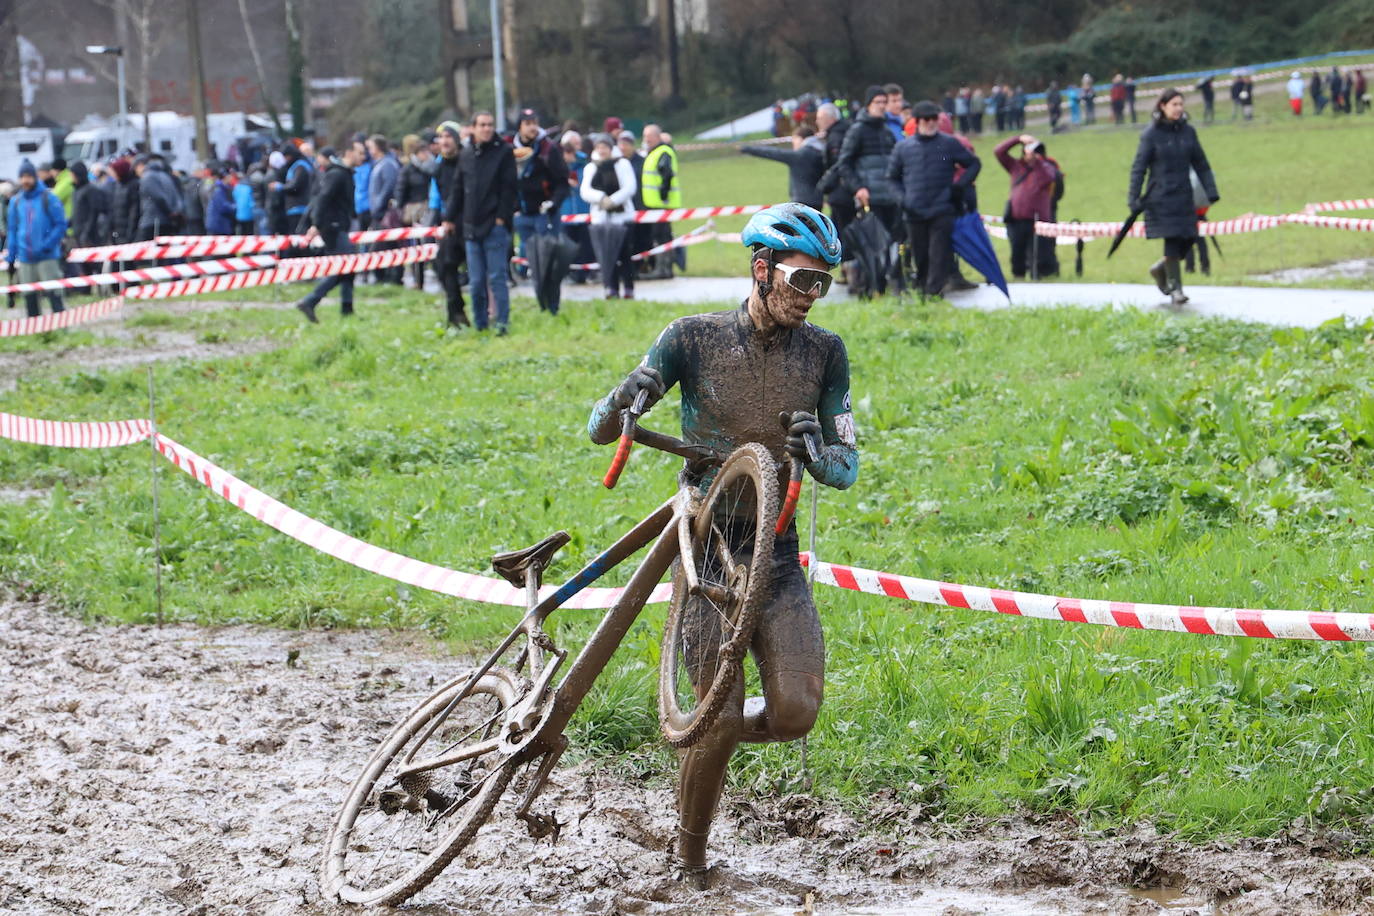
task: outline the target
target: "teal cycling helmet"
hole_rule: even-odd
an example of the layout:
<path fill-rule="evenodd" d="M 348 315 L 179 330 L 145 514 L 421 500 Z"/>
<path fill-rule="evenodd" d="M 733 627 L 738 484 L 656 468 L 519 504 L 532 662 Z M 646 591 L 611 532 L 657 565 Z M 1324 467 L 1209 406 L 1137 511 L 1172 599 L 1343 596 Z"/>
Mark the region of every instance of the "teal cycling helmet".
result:
<path fill-rule="evenodd" d="M 757 253 L 765 249 L 775 252 L 795 251 L 814 257 L 833 267 L 841 262 L 841 244 L 833 222 L 818 210 L 804 204 L 790 202 L 766 208 L 752 216 L 742 233 L 741 240 L 745 246 L 753 248 Z"/>

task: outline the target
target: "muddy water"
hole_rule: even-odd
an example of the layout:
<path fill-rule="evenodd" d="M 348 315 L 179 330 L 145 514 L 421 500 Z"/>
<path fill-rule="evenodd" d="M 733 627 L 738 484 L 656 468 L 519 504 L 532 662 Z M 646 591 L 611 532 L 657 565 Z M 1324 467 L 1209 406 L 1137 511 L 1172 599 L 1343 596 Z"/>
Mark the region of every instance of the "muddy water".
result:
<path fill-rule="evenodd" d="M 289 632 L 250 628 L 86 626 L 28 599 L 0 599 L 0 912 L 21 914 L 340 914 L 344 910 L 320 899 L 315 878 L 322 840 L 350 778 L 395 719 L 458 666 L 420 636 L 381 632 Z M 557 845 L 532 841 L 509 819 L 499 820 L 406 911 L 421 914 L 604 914 L 793 913 L 936 914 L 1230 914 L 1374 913 L 1374 871 L 1366 861 L 1340 858 L 1330 837 L 1300 836 L 1198 848 L 1143 832 L 1127 836 L 1087 838 L 1018 821 L 989 824 L 976 833 L 951 839 L 897 805 L 880 801 L 857 817 L 809 796 L 771 797 L 734 793 L 724 803 L 712 851 L 724 861 L 701 892 L 677 881 L 667 852 L 674 826 L 671 791 L 660 775 L 634 781 L 586 764 L 557 771 L 541 805 L 567 824 Z"/>

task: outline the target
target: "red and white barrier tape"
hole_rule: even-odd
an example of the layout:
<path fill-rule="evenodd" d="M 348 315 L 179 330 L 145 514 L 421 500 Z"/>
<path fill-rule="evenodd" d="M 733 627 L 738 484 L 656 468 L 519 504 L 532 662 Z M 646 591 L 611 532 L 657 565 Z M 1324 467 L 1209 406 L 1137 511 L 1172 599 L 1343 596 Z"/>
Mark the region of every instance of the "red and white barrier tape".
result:
<path fill-rule="evenodd" d="M 1331 201 L 1312 203 L 1307 204 L 1304 209 L 1304 213 L 1313 214 L 1320 212 L 1374 210 L 1374 198 Z"/>
<path fill-rule="evenodd" d="M 1175 606 L 1066 598 L 954 584 L 817 561 L 803 552 L 801 562 L 814 567 L 815 581 L 839 588 L 924 603 L 1042 619 L 1195 634 L 1338 641 L 1374 641 L 1374 614 Z M 154 434 L 149 420 L 85 423 L 50 421 L 0 413 L 0 437 L 29 443 L 64 447 L 97 448 L 133 444 L 154 436 L 158 452 L 217 495 L 266 524 L 312 548 L 378 575 L 436 592 L 474 601 L 524 607 L 524 592 L 499 579 L 457 571 L 410 558 L 361 541 L 286 506 L 162 434 Z M 575 594 L 564 606 L 575 608 L 607 608 L 619 598 L 624 589 L 592 587 Z M 666 601 L 672 589 L 669 583 L 659 583 L 649 601 Z M 545 585 L 540 596 L 552 594 L 559 586 Z"/>
<path fill-rule="evenodd" d="M 33 444 L 74 448 L 101 448 L 127 445 L 146 440 L 152 433 L 152 425 L 148 420 L 142 419 L 108 422 L 72 422 L 44 420 L 0 412 L 0 437 Z"/>
<path fill-rule="evenodd" d="M 637 223 L 659 223 L 708 218 L 719 216 L 746 215 L 756 213 L 773 205 L 743 205 L 669 209 L 654 209 L 635 211 L 632 220 Z M 591 214 L 568 214 L 561 217 L 563 223 L 591 223 Z"/>
<path fill-rule="evenodd" d="M 1374 219 L 1324 216 L 1309 214 L 1293 214 L 1285 217 L 1285 221 L 1315 227 L 1339 229 L 1351 231 L 1369 232 L 1374 231 Z"/>
<path fill-rule="evenodd" d="M 66 309 L 62 312 L 45 314 L 37 316 L 0 322 L 0 337 L 22 336 L 42 333 L 91 321 L 121 309 L 124 305 L 124 297 L 116 296 L 98 302 L 76 308 Z"/>
<path fill-rule="evenodd" d="M 416 246 L 378 252 L 347 254 L 283 260 L 270 269 L 160 283 L 130 288 L 125 292 L 126 298 L 143 299 L 167 298 L 315 279 L 336 274 L 355 273 L 431 260 L 437 256 L 438 246 L 432 242 Z"/>
<path fill-rule="evenodd" d="M 274 252 L 287 248 L 305 248 L 313 244 L 303 235 L 273 235 L 269 236 L 160 236 L 149 242 L 75 249 L 66 256 L 69 263 L 86 263 L 106 261 L 132 261 Z M 349 237 L 356 245 L 443 237 L 443 227 L 403 227 L 403 228 L 350 232 Z M 318 248 L 323 242 L 315 241 L 313 245 Z"/>
<path fill-rule="evenodd" d="M 262 268 L 277 264 L 277 257 L 268 255 L 253 256 L 152 267 L 86 276 L 81 276 L 0 287 L 0 293 L 21 293 L 153 282 L 228 273 Z"/>
<path fill-rule="evenodd" d="M 526 594 L 503 580 L 454 570 L 417 560 L 371 545 L 306 516 L 259 491 L 171 439 L 158 433 L 156 440 L 157 450 L 175 465 L 206 486 L 217 495 L 271 527 L 313 548 L 350 564 L 396 581 L 455 597 L 486 603 L 524 607 Z M 585 588 L 566 603 L 567 607 L 590 608 L 609 608 L 622 593 L 623 588 Z M 671 585 L 659 584 L 650 601 L 667 601 Z M 559 586 L 545 585 L 540 596 L 552 594 Z"/>
<path fill-rule="evenodd" d="M 1374 614 L 1176 606 L 1068 598 L 952 584 L 818 561 L 815 565 L 815 581 L 850 590 L 930 604 L 1066 622 L 1090 623 L 1105 626 L 1211 635 L 1338 641 L 1374 641 Z"/>

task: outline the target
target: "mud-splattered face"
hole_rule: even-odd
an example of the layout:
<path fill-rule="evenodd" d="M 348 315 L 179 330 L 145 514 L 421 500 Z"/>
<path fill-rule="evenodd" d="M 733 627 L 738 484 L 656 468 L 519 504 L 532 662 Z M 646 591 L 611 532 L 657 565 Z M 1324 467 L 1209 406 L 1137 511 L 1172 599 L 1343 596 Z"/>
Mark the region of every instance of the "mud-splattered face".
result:
<path fill-rule="evenodd" d="M 774 268 L 772 272 L 772 289 L 763 302 L 764 313 L 771 322 L 784 328 L 798 328 L 805 322 L 810 309 L 818 297 L 795 289 L 786 282 L 782 273 Z M 776 263 L 792 266 L 805 267 L 829 272 L 829 265 L 814 257 L 798 252 L 789 252 L 776 259 Z M 767 258 L 761 258 L 752 262 L 754 281 L 759 282 L 767 281 L 770 270 Z"/>

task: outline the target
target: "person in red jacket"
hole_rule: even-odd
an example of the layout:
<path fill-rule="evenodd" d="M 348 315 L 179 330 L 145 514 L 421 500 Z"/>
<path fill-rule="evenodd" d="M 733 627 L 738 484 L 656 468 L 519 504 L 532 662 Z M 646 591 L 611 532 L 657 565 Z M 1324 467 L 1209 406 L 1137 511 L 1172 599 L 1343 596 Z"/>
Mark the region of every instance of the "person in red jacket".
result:
<path fill-rule="evenodd" d="M 995 157 L 1011 178 L 1010 196 L 1004 215 L 1012 250 L 1011 263 L 1013 275 L 1020 280 L 1026 276 L 1030 262 L 1034 261 L 1034 278 L 1058 273 L 1053 238 L 1039 238 L 1035 231 L 1035 222 L 1055 222 L 1056 202 L 1061 191 L 1062 174 L 1053 161 L 1047 158 L 1044 144 L 1028 133 L 1004 139 L 994 150 Z M 1019 159 L 1012 158 L 1009 151 L 1019 144 L 1023 152 Z"/>

